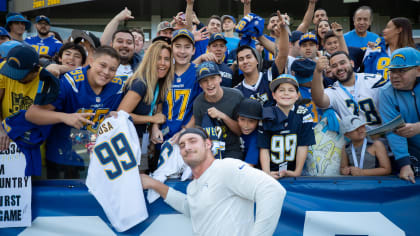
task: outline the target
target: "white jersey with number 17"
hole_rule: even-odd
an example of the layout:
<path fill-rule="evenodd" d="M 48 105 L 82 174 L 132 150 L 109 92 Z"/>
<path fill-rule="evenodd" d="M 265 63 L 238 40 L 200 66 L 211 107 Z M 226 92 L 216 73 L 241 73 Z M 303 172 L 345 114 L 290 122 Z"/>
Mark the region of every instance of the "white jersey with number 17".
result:
<path fill-rule="evenodd" d="M 119 232 L 125 231 L 146 219 L 148 216 L 140 178 L 138 170 L 138 165 L 141 152 L 139 141 L 135 128 L 128 114 L 124 111 L 120 111 L 117 118 L 111 117 L 104 120 L 100 125 L 98 129 L 96 143 L 91 155 L 86 184 L 89 190 L 95 197 L 102 207 L 114 228 Z"/>

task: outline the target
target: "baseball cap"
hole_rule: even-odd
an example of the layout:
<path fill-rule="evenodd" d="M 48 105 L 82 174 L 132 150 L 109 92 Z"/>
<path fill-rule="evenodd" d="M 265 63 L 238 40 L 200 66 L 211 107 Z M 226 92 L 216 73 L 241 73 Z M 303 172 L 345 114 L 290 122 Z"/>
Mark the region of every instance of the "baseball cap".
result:
<path fill-rule="evenodd" d="M 8 32 L 4 27 L 0 27 L 0 36 L 7 36 L 10 40 L 11 38 Z"/>
<path fill-rule="evenodd" d="M 293 85 L 297 88 L 299 88 L 299 85 L 295 76 L 288 74 L 282 74 L 272 81 L 271 81 L 269 86 L 271 91 L 274 92 L 279 85 L 283 83 L 289 83 Z"/>
<path fill-rule="evenodd" d="M 177 38 L 181 37 L 185 37 L 189 39 L 192 43 L 194 45 L 195 43 L 194 36 L 191 32 L 186 29 L 180 29 L 173 32 L 172 40 L 172 44 Z"/>
<path fill-rule="evenodd" d="M 171 44 L 171 38 L 164 36 L 158 36 L 154 38 L 153 37 L 152 43 L 156 42 L 157 41 L 163 41 L 169 44 Z"/>
<path fill-rule="evenodd" d="M 248 98 L 246 98 L 242 100 L 238 106 L 238 115 L 244 117 L 257 120 L 261 120 L 262 118 L 262 107 L 261 103 L 254 99 Z"/>
<path fill-rule="evenodd" d="M 230 15 L 223 15 L 221 18 L 221 22 L 223 23 L 226 18 L 228 18 L 232 20 L 235 25 L 236 23 L 236 21 L 234 17 Z"/>
<path fill-rule="evenodd" d="M 300 40 L 301 37 L 304 33 L 300 31 L 293 31 L 291 34 L 290 38 L 290 42 L 294 43 L 299 40 Z"/>
<path fill-rule="evenodd" d="M 157 27 L 157 32 L 167 29 L 172 29 L 172 30 L 174 29 L 171 24 L 171 23 L 167 21 L 163 21 L 159 23 Z"/>
<path fill-rule="evenodd" d="M 212 34 L 209 39 L 208 44 L 209 45 L 216 41 L 216 40 L 220 40 L 224 41 L 225 44 L 227 44 L 227 41 L 223 35 L 224 34 L 218 33 L 214 33 L 216 34 Z"/>
<path fill-rule="evenodd" d="M 18 41 L 12 40 L 5 42 L 0 45 L 0 54 L 1 58 L 6 58 L 11 49 L 19 45 L 21 45 L 23 44 Z"/>
<path fill-rule="evenodd" d="M 40 15 L 36 17 L 35 22 L 37 23 L 43 20 L 44 21 L 46 21 L 50 26 L 50 20 L 47 16 L 41 15 Z"/>
<path fill-rule="evenodd" d="M 300 37 L 299 44 L 300 45 L 304 42 L 308 41 L 312 41 L 316 43 L 317 45 L 318 43 L 318 41 L 316 35 L 310 32 L 304 34 Z"/>
<path fill-rule="evenodd" d="M 306 83 L 312 81 L 313 73 L 315 69 L 316 65 L 316 64 L 313 60 L 307 59 L 297 59 L 296 61 L 295 59 L 291 66 L 291 70 L 293 71 L 296 78 L 300 85 L 301 84 Z"/>
<path fill-rule="evenodd" d="M 417 50 L 411 47 L 406 47 L 395 50 L 392 54 L 391 57 L 391 61 L 388 67 L 386 67 L 390 69 L 395 68 L 404 68 L 409 67 L 420 66 L 420 52 Z"/>
<path fill-rule="evenodd" d="M 362 126 L 367 124 L 367 122 L 362 121 L 362 120 L 359 116 L 353 115 L 348 115 L 350 116 L 346 116 L 341 120 L 340 125 L 340 132 L 344 134 L 353 131 Z"/>
<path fill-rule="evenodd" d="M 31 27 L 31 22 L 22 16 L 21 14 L 17 13 L 12 13 L 7 15 L 9 16 L 6 18 L 6 22 L 5 29 L 10 32 L 10 28 L 9 26 L 11 22 L 24 22 L 25 26 L 25 30 L 29 30 Z"/>
<path fill-rule="evenodd" d="M 39 58 L 37 53 L 34 48 L 28 45 L 22 45 L 24 44 L 13 47 L 9 52 L 6 59 L 6 62 L 0 70 L 0 74 L 10 78 L 17 81 L 21 80 L 39 64 Z"/>
<path fill-rule="evenodd" d="M 220 75 L 220 72 L 218 66 L 215 62 L 211 61 L 205 61 L 197 66 L 196 71 L 197 82 L 204 78 L 209 76 L 216 75 Z"/>
<path fill-rule="evenodd" d="M 71 40 L 69 41 L 72 41 L 77 44 L 81 42 L 83 40 L 85 40 L 91 44 L 91 46 L 95 48 L 100 46 L 100 43 L 98 39 L 96 37 L 97 41 L 96 43 L 95 41 L 92 37 L 93 34 L 88 34 L 88 32 L 82 30 L 76 29 L 74 29 L 71 33 Z"/>

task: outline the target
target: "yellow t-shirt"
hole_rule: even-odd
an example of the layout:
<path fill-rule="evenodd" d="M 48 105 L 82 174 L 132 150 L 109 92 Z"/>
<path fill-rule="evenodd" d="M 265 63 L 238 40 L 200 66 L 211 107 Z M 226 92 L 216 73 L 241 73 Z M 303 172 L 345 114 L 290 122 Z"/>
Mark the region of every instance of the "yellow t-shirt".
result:
<path fill-rule="evenodd" d="M 24 84 L 5 76 L 0 74 L 0 89 L 4 89 L 3 98 L 1 103 L 1 107 L 2 117 L 4 119 L 9 116 L 21 110 L 27 110 L 33 103 L 38 89 L 39 83 L 39 72 L 36 78 L 29 82 Z M 0 68 L 2 68 L 5 62 L 0 64 Z"/>

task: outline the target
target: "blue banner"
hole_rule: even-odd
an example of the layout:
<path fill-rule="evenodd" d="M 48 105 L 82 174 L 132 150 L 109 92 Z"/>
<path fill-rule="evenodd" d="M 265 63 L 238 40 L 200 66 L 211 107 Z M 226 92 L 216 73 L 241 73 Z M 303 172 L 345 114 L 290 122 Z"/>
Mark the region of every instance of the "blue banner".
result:
<path fill-rule="evenodd" d="M 281 179 L 280 183 L 286 188 L 287 193 L 279 223 L 276 230 L 275 235 L 386 235 L 420 235 L 420 225 L 418 219 L 420 211 L 420 178 L 416 178 L 417 184 L 412 184 L 394 177 L 355 177 L 321 178 L 306 177 Z M 41 227 L 43 222 L 49 222 L 49 229 L 55 228 L 50 222 L 56 222 L 58 229 L 60 224 L 56 216 L 66 219 L 63 224 L 72 224 L 69 222 L 77 222 L 77 217 L 98 216 L 94 219 L 101 221 L 96 225 L 90 226 L 89 230 L 107 230 L 118 235 L 156 235 L 156 232 L 166 232 L 172 230 L 172 235 L 187 235 L 191 230 L 187 219 L 167 205 L 160 199 L 148 206 L 149 218 L 140 224 L 123 233 L 117 233 L 113 229 L 96 199 L 90 194 L 82 181 L 40 181 L 33 183 L 33 189 L 32 212 L 34 221 L 32 227 L 0 229 L 0 235 L 14 235 Z M 168 185 L 178 190 L 185 192 L 188 182 L 168 181 Z M 71 229 L 77 226 L 65 225 L 63 227 Z M 46 221 L 50 218 L 56 221 Z"/>

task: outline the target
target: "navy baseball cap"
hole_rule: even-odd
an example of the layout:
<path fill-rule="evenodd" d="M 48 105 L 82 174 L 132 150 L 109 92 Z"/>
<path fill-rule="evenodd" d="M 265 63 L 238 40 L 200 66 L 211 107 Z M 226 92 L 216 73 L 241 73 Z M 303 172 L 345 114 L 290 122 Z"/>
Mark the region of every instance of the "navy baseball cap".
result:
<path fill-rule="evenodd" d="M 282 74 L 272 81 L 271 81 L 269 86 L 271 91 L 274 92 L 280 84 L 285 83 L 289 83 L 293 85 L 297 88 L 299 88 L 299 85 L 297 80 L 295 76 L 288 74 Z"/>
<path fill-rule="evenodd" d="M 0 36 L 7 36 L 10 40 L 11 38 L 8 32 L 4 27 L 0 27 Z"/>
<path fill-rule="evenodd" d="M 176 39 L 180 37 L 184 37 L 188 39 L 192 42 L 193 46 L 195 43 L 194 36 L 191 32 L 186 29 L 181 29 L 174 31 L 172 37 L 172 42 L 171 40 L 172 44 Z"/>
<path fill-rule="evenodd" d="M 170 46 L 171 42 L 171 38 L 164 36 L 158 36 L 154 38 L 153 37 L 152 43 L 156 42 L 157 41 L 162 41 L 168 43 Z"/>
<path fill-rule="evenodd" d="M 12 13 L 11 15 L 10 13 L 6 19 L 6 22 L 5 29 L 10 32 L 10 28 L 9 26 L 11 22 L 24 22 L 25 26 L 25 29 L 28 30 L 31 28 L 31 22 L 22 16 L 21 14 L 17 13 Z"/>
<path fill-rule="evenodd" d="M 405 68 L 409 67 L 420 66 L 420 51 L 417 50 L 411 47 L 406 47 L 395 50 L 392 54 L 391 57 L 391 61 L 388 67 L 386 67 L 390 69 L 397 68 Z"/>
<path fill-rule="evenodd" d="M 290 42 L 294 43 L 299 40 L 300 40 L 301 37 L 304 33 L 300 31 L 293 31 L 291 34 L 290 38 Z"/>
<path fill-rule="evenodd" d="M 228 18 L 232 20 L 235 25 L 236 23 L 236 21 L 234 17 L 230 15 L 223 15 L 221 18 L 222 24 L 224 21 L 224 20 Z"/>
<path fill-rule="evenodd" d="M 208 42 L 208 46 L 209 45 L 218 40 L 222 40 L 226 45 L 227 43 L 227 41 L 223 35 L 224 34 L 218 33 L 214 33 L 216 34 L 212 34 L 210 37 L 210 38 Z"/>
<path fill-rule="evenodd" d="M 299 45 L 300 45 L 304 42 L 308 41 L 312 41 L 316 43 L 317 45 L 318 43 L 318 41 L 316 35 L 310 32 L 308 33 L 306 33 L 302 35 L 299 41 Z"/>
<path fill-rule="evenodd" d="M 205 61 L 197 66 L 196 71 L 197 82 L 204 78 L 209 76 L 216 75 L 220 75 L 219 67 L 218 66 L 215 62 L 211 61 Z"/>
<path fill-rule="evenodd" d="M 301 84 L 306 83 L 312 81 L 313 75 L 314 69 L 315 71 L 316 64 L 313 60 L 307 59 L 298 59 L 293 62 L 291 66 L 291 70 L 293 71 L 296 78 L 300 85 Z"/>
<path fill-rule="evenodd" d="M 41 15 L 40 15 L 36 17 L 35 22 L 37 23 L 43 20 L 44 21 L 46 21 L 50 26 L 50 20 L 47 16 Z"/>
<path fill-rule="evenodd" d="M 238 106 L 238 115 L 244 117 L 257 120 L 261 120 L 262 118 L 262 107 L 261 103 L 254 99 L 248 98 L 246 98 L 242 100 Z"/>
<path fill-rule="evenodd" d="M 28 73 L 34 70 L 39 63 L 39 58 L 37 53 L 34 48 L 28 45 L 22 45 L 24 44 L 13 47 L 9 52 L 6 59 L 6 62 L 0 70 L 0 74 L 15 80 L 19 81 L 26 77 Z"/>

